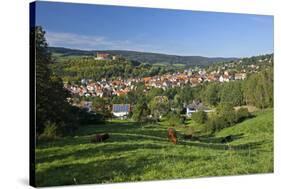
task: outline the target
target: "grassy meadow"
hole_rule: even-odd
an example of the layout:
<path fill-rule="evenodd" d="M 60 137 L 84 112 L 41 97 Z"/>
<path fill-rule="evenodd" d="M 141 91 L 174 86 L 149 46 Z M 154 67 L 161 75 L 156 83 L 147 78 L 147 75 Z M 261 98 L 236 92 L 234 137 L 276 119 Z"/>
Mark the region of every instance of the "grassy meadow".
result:
<path fill-rule="evenodd" d="M 197 124 L 191 120 L 188 120 L 185 125 L 175 127 L 179 141 L 176 146 L 167 140 L 167 129 L 169 126 L 164 119 L 158 124 L 149 124 L 141 125 L 134 122 L 117 120 L 113 120 L 103 125 L 90 125 L 81 127 L 77 133 L 76 136 L 61 138 L 51 142 L 42 142 L 37 144 L 36 153 L 36 186 L 45 186 L 97 183 L 127 182 L 138 181 L 200 177 L 244 174 L 267 173 L 273 172 L 273 109 L 269 109 L 256 112 L 254 117 L 246 120 L 238 124 L 220 131 L 213 135 L 203 132 L 205 126 Z M 100 143 L 90 143 L 90 138 L 97 133 L 104 133 L 106 132 L 110 134 L 110 138 L 104 142 Z M 192 127 L 199 138 L 193 141 L 183 139 L 183 134 L 187 133 Z M 233 141 L 226 143 L 222 143 L 221 139 L 229 135 L 233 135 Z"/>

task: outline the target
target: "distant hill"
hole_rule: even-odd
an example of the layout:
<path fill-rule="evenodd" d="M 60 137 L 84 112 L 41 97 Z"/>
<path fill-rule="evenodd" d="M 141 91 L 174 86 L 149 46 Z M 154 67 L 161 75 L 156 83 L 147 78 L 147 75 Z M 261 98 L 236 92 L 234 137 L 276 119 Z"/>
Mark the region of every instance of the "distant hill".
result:
<path fill-rule="evenodd" d="M 213 63 L 223 62 L 235 60 L 239 59 L 237 58 L 230 58 L 216 57 L 208 58 L 210 57 L 194 56 L 186 56 L 170 55 L 157 53 L 141 52 L 134 51 L 116 50 L 104 50 L 100 51 L 94 50 L 90 51 L 84 50 L 71 49 L 59 47 L 49 47 L 50 52 L 53 53 L 59 54 L 62 56 L 88 56 L 93 55 L 95 56 L 97 52 L 102 52 L 107 53 L 113 55 L 120 55 L 130 60 L 137 61 L 144 63 L 155 64 L 182 64 L 190 66 L 194 66 L 196 65 L 201 66 L 205 66 L 209 65 Z"/>

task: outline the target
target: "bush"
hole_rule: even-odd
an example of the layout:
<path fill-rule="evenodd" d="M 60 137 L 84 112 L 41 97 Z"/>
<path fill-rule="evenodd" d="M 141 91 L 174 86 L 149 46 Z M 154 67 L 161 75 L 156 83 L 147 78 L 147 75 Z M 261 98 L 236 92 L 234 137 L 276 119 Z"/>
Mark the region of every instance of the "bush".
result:
<path fill-rule="evenodd" d="M 58 126 L 56 124 L 49 121 L 47 121 L 45 125 L 44 131 L 43 132 L 39 137 L 38 139 L 41 140 L 53 140 L 57 138 L 58 136 Z"/>
<path fill-rule="evenodd" d="M 236 114 L 236 118 L 237 122 L 240 122 L 246 119 L 247 117 L 248 119 L 251 115 L 248 110 L 247 108 L 241 108 L 237 110 Z"/>
<path fill-rule="evenodd" d="M 195 112 L 193 113 L 191 118 L 196 122 L 200 124 L 202 124 L 206 122 L 208 117 L 207 118 L 207 113 L 203 111 L 197 111 L 199 112 Z"/>
<path fill-rule="evenodd" d="M 207 129 L 211 131 L 213 133 L 229 126 L 229 124 L 223 117 L 215 115 L 214 115 L 210 117 L 209 117 L 206 123 L 207 127 Z"/>
<path fill-rule="evenodd" d="M 182 123 L 182 119 L 181 119 L 180 115 L 174 112 L 170 112 L 167 116 L 169 125 L 172 126 L 180 125 Z"/>
<path fill-rule="evenodd" d="M 220 118 L 225 120 L 226 123 L 227 121 L 227 125 L 234 125 L 232 124 L 236 123 L 236 113 L 232 105 L 228 103 L 221 103 L 217 108 L 217 114 Z"/>
<path fill-rule="evenodd" d="M 233 109 L 228 107 L 224 107 L 218 110 L 221 110 L 216 113 L 218 114 L 214 114 L 208 118 L 206 125 L 208 130 L 210 130 L 213 132 L 215 132 L 227 127 L 233 126 L 235 124 L 241 122 L 245 119 L 251 116 L 251 114 L 249 113 L 247 108 L 240 108 L 240 109 L 236 111 Z"/>

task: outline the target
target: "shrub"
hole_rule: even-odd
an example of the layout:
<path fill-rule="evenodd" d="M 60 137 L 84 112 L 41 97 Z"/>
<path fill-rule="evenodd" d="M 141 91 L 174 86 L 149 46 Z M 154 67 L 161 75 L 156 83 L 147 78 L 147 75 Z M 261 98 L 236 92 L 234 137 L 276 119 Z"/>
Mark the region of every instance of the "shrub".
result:
<path fill-rule="evenodd" d="M 56 124 L 49 121 L 48 120 L 45 124 L 45 127 L 43 133 L 39 136 L 39 140 L 53 140 L 57 138 L 58 136 L 58 126 Z"/>
<path fill-rule="evenodd" d="M 223 127 L 223 128 L 227 126 L 232 125 L 235 123 L 236 123 L 236 113 L 232 105 L 228 103 L 221 103 L 217 108 L 217 112 L 218 118 L 219 116 L 222 120 L 223 118 L 226 123 L 227 121 L 226 126 Z"/>
<path fill-rule="evenodd" d="M 236 114 L 236 118 L 237 122 L 240 122 L 247 118 L 249 118 L 251 115 L 248 110 L 247 108 L 241 108 L 237 110 Z"/>
<path fill-rule="evenodd" d="M 233 126 L 234 124 L 238 123 L 251 116 L 251 114 L 249 113 L 247 108 L 240 108 L 236 113 L 235 110 L 233 108 L 225 107 L 222 108 L 220 107 L 219 111 L 208 118 L 206 125 L 208 130 L 210 130 L 213 132 L 215 132 L 227 127 Z"/>
<path fill-rule="evenodd" d="M 228 124 L 223 117 L 217 116 L 213 116 L 211 117 L 210 117 L 206 123 L 208 130 L 209 130 L 213 133 L 222 129 L 228 126 Z"/>
<path fill-rule="evenodd" d="M 169 125 L 172 126 L 180 125 L 182 122 L 180 115 L 174 112 L 170 112 L 167 116 Z"/>
<path fill-rule="evenodd" d="M 199 112 L 194 112 L 192 115 L 192 119 L 196 122 L 200 124 L 202 124 L 206 122 L 208 117 L 207 118 L 207 113 L 203 111 L 197 111 Z"/>
<path fill-rule="evenodd" d="M 206 123 L 207 129 L 207 131 L 211 131 L 213 134 L 216 130 L 216 125 L 217 127 L 216 119 L 213 115 L 212 117 L 209 117 Z"/>

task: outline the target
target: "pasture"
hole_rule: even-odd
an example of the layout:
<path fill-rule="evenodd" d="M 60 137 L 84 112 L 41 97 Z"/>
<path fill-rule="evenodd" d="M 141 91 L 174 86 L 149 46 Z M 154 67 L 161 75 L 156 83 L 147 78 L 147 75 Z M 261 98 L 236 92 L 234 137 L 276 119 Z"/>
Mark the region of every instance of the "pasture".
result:
<path fill-rule="evenodd" d="M 255 117 L 244 121 L 234 126 L 222 130 L 211 136 L 207 133 L 201 132 L 203 127 L 190 121 L 183 125 L 175 127 L 178 137 L 179 142 L 175 145 L 167 140 L 167 124 L 164 120 L 158 124 L 151 124 L 141 125 L 134 122 L 114 120 L 103 125 L 90 125 L 81 127 L 77 132 L 76 136 L 61 138 L 51 142 L 43 142 L 38 144 L 36 150 L 36 186 L 48 186 L 78 184 L 101 183 L 124 182 L 187 178 L 199 177 L 233 175 L 242 174 L 273 173 L 273 109 L 257 112 Z M 97 133 L 104 133 L 106 132 L 110 134 L 110 138 L 104 142 L 100 143 L 90 143 L 90 138 Z M 194 127 L 199 137 L 197 141 L 183 140 L 183 134 L 187 132 L 188 127 Z M 227 135 L 232 135 L 233 140 L 228 143 L 222 143 L 221 139 Z"/>

